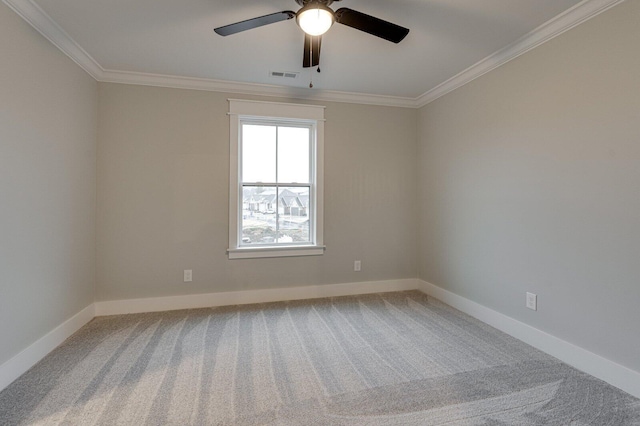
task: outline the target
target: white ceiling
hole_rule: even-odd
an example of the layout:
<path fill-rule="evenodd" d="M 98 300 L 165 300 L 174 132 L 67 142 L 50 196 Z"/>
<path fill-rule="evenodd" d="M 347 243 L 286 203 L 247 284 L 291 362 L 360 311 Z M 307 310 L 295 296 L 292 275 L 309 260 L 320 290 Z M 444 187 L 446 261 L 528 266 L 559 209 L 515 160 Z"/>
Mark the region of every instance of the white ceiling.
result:
<path fill-rule="evenodd" d="M 332 8 L 348 7 L 411 28 L 407 38 L 398 45 L 339 24 L 334 25 L 323 38 L 319 74 L 302 68 L 303 34 L 293 19 L 225 37 L 216 35 L 212 28 L 279 11 L 300 9 L 293 0 L 6 0 L 14 9 L 35 3 L 105 72 L 120 71 L 282 86 L 295 86 L 305 90 L 361 93 L 415 99 L 496 52 L 507 50 L 536 28 L 581 3 L 565 16 L 588 3 L 595 9 L 614 2 L 610 0 L 386 0 L 345 0 L 333 3 Z M 300 71 L 299 77 L 291 81 L 270 77 L 270 71 Z M 315 89 L 307 88 L 312 75 Z"/>

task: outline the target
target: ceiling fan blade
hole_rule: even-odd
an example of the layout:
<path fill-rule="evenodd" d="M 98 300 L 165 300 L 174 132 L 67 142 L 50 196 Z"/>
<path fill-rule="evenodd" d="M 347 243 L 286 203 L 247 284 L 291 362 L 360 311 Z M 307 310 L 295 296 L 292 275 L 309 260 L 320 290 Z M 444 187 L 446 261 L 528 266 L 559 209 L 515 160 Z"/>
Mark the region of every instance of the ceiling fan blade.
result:
<path fill-rule="evenodd" d="M 335 13 L 336 22 L 349 26 L 395 43 L 398 43 L 404 39 L 409 32 L 409 29 L 400 26 L 392 23 L 348 8 L 340 8 Z"/>
<path fill-rule="evenodd" d="M 303 67 L 306 68 L 315 66 L 319 65 L 320 50 L 321 46 L 322 36 L 311 36 L 305 33 L 304 48 L 303 63 Z"/>
<path fill-rule="evenodd" d="M 295 12 L 289 11 L 283 11 L 239 22 L 216 28 L 213 30 L 218 34 L 222 36 L 226 36 L 270 24 L 291 19 L 296 16 Z"/>

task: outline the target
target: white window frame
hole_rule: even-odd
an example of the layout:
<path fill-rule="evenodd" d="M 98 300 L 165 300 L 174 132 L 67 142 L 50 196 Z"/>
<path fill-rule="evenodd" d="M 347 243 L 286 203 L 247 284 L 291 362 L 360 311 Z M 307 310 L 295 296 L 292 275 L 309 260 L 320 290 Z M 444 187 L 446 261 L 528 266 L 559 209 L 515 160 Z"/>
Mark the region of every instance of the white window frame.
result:
<path fill-rule="evenodd" d="M 229 99 L 230 135 L 229 243 L 228 253 L 229 259 L 236 259 L 322 255 L 325 248 L 323 244 L 323 187 L 324 153 L 324 106 Z M 242 246 L 241 239 L 242 192 L 240 139 L 242 120 L 254 120 L 285 125 L 289 123 L 302 123 L 311 125 L 312 133 L 315 129 L 315 135 L 312 135 L 311 169 L 310 212 L 308 212 L 311 221 L 310 225 L 311 243 L 302 244 L 263 246 Z"/>

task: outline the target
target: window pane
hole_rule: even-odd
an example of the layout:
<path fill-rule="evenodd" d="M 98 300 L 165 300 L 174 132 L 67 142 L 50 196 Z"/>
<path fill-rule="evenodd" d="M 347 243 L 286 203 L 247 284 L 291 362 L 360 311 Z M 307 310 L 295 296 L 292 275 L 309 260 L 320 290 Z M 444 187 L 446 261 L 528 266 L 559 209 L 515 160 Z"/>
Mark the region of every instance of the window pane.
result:
<path fill-rule="evenodd" d="M 277 242 L 280 244 L 304 242 L 310 242 L 309 211 L 309 187 L 280 187 L 279 192 L 278 219 L 278 238 Z"/>
<path fill-rule="evenodd" d="M 240 245 L 263 244 L 274 243 L 276 238 L 276 187 L 243 186 L 243 193 L 242 216 L 242 232 Z"/>
<path fill-rule="evenodd" d="M 278 127 L 278 183 L 310 183 L 309 158 L 310 152 L 309 128 L 289 127 Z"/>
<path fill-rule="evenodd" d="M 242 180 L 245 182 L 276 182 L 276 127 L 274 126 L 244 124 L 242 127 Z"/>

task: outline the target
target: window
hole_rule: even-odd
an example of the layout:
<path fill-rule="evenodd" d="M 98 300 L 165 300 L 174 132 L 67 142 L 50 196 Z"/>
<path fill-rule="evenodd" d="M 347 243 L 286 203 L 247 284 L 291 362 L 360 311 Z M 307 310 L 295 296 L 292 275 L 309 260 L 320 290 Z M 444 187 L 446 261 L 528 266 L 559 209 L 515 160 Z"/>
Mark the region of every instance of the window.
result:
<path fill-rule="evenodd" d="M 322 179 L 324 123 L 324 107 L 316 106 L 237 100 L 230 100 L 230 205 L 229 248 L 229 259 L 267 257 L 318 255 L 323 254 L 323 202 Z"/>

